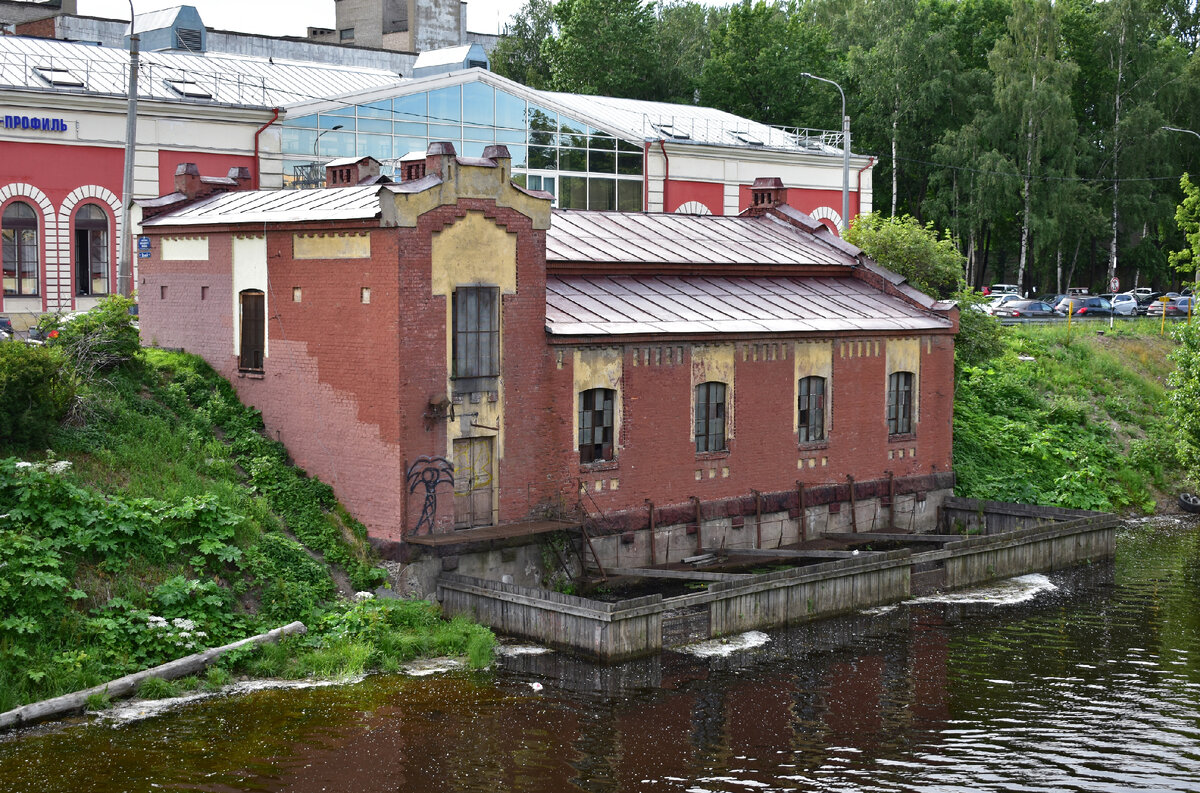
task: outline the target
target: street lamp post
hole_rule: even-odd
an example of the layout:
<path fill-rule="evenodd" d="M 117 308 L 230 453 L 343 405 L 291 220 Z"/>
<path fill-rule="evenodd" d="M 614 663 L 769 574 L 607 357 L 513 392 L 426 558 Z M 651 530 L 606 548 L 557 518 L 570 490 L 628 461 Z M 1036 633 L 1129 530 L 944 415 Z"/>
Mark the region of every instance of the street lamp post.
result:
<path fill-rule="evenodd" d="M 134 163 L 136 148 L 137 109 L 138 97 L 139 45 L 140 39 L 135 30 L 135 17 L 132 0 L 128 0 L 131 14 L 129 51 L 130 55 L 130 71 L 128 85 L 127 119 L 122 194 L 122 211 L 119 223 L 117 285 L 119 294 L 128 297 L 131 292 L 132 254 L 131 250 L 130 205 L 132 200 Z"/>
<path fill-rule="evenodd" d="M 842 202 L 842 235 L 844 236 L 849 227 L 849 165 L 851 138 L 850 133 L 850 120 L 846 112 L 845 94 L 841 86 L 835 81 L 805 72 L 801 74 L 801 77 L 812 79 L 830 84 L 837 88 L 841 97 L 843 167 Z"/>
<path fill-rule="evenodd" d="M 339 124 L 325 130 L 320 131 L 314 139 L 313 152 L 313 160 L 312 175 L 311 177 L 319 187 L 320 181 L 318 172 L 319 160 L 318 150 L 319 142 L 322 136 L 330 132 L 343 129 L 343 125 Z"/>
<path fill-rule="evenodd" d="M 1168 126 L 1162 126 L 1161 129 L 1168 131 L 1172 131 L 1186 133 L 1194 135 L 1198 138 L 1200 138 L 1200 133 L 1189 129 L 1179 128 Z"/>

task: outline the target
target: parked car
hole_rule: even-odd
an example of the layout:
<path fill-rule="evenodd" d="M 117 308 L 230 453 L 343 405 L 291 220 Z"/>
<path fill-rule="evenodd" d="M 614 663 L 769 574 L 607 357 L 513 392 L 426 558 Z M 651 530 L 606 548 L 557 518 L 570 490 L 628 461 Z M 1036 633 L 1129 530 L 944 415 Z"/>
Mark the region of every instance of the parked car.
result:
<path fill-rule="evenodd" d="M 1056 308 L 1057 313 L 1066 315 L 1069 309 L 1075 316 L 1084 317 L 1100 316 L 1105 317 L 1113 315 L 1112 307 L 1109 301 L 1097 296 L 1074 297 L 1070 300 L 1061 302 Z"/>
<path fill-rule="evenodd" d="M 1152 291 L 1138 297 L 1138 314 L 1143 316 L 1147 314 L 1147 308 L 1162 296 L 1162 292 Z"/>
<path fill-rule="evenodd" d="M 10 318 L 6 317 L 0 316 L 0 338 L 6 339 L 15 337 L 15 332 Z"/>
<path fill-rule="evenodd" d="M 1053 307 L 1057 305 L 1060 300 L 1067 296 L 1065 293 L 1049 293 L 1036 297 L 1037 300 L 1047 303 Z"/>
<path fill-rule="evenodd" d="M 1110 300 L 1114 314 L 1121 316 L 1134 316 L 1137 314 L 1138 304 L 1136 297 L 1132 294 L 1128 293 L 1114 294 Z"/>
<path fill-rule="evenodd" d="M 1154 292 L 1153 288 L 1147 287 L 1138 287 L 1131 291 L 1140 301 L 1143 297 L 1147 296 Z"/>
<path fill-rule="evenodd" d="M 1019 294 L 1011 293 L 1004 293 L 999 296 L 994 298 L 984 306 L 984 311 L 989 314 L 996 315 L 996 311 L 1005 305 L 1017 301 L 1023 300 Z"/>
<path fill-rule="evenodd" d="M 1158 317 L 1165 315 L 1171 317 L 1188 316 L 1189 306 L 1194 314 L 1196 308 L 1192 298 L 1179 296 L 1165 301 L 1160 300 L 1148 305 L 1147 316 Z"/>
<path fill-rule="evenodd" d="M 1033 300 L 1018 300 L 1009 302 L 994 310 L 994 316 L 1001 318 L 1029 319 L 1034 318 L 1057 318 L 1061 315 L 1056 313 L 1051 305 L 1043 301 Z"/>
<path fill-rule="evenodd" d="M 990 286 L 990 292 L 992 295 L 1013 294 L 1020 295 L 1020 285 L 1012 284 L 997 283 Z"/>

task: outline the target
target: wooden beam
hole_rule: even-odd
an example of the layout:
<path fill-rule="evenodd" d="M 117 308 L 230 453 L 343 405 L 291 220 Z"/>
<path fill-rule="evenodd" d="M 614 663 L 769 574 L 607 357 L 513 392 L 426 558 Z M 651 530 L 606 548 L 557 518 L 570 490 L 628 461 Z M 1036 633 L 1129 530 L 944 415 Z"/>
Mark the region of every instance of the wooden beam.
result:
<path fill-rule="evenodd" d="M 747 574 L 737 574 L 693 571 L 671 570 L 663 570 L 644 568 L 609 568 L 607 572 L 611 576 L 619 576 L 687 580 L 732 582 L 754 577 Z"/>
<path fill-rule="evenodd" d="M 773 549 L 733 548 L 723 549 L 705 549 L 711 552 L 724 554 L 728 556 L 746 556 L 760 558 L 793 558 L 797 559 L 810 558 L 845 558 L 859 555 L 855 551 L 835 550 L 807 550 Z M 876 553 L 873 551 L 866 551 L 860 553 Z"/>

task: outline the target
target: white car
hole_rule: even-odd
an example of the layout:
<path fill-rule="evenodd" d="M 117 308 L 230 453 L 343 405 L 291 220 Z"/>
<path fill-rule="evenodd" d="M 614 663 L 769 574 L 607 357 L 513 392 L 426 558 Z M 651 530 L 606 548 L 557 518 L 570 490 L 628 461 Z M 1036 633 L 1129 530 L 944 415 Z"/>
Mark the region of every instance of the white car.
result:
<path fill-rule="evenodd" d="M 1114 294 L 1110 300 L 1115 315 L 1124 316 L 1135 316 L 1137 313 L 1137 300 L 1134 294 L 1128 293 Z"/>
<path fill-rule="evenodd" d="M 982 308 L 985 312 L 991 315 L 995 315 L 996 310 L 1010 302 L 1022 300 L 1021 295 L 1013 293 L 1006 293 L 994 298 Z"/>

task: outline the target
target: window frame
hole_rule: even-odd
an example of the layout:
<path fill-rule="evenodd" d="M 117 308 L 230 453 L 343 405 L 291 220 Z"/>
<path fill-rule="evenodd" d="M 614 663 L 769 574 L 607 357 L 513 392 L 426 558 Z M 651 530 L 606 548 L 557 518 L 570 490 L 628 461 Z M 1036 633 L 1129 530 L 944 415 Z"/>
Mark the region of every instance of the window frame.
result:
<path fill-rule="evenodd" d="M 695 411 L 694 438 L 697 455 L 727 451 L 727 421 L 728 411 L 726 402 L 728 391 L 727 384 L 719 381 L 707 381 L 694 386 L 694 405 Z"/>
<path fill-rule="evenodd" d="M 615 442 L 616 390 L 608 388 L 593 388 L 578 392 L 578 426 L 577 445 L 581 464 L 615 461 Z"/>
<path fill-rule="evenodd" d="M 797 415 L 798 441 L 802 444 L 827 442 L 827 436 L 825 424 L 827 405 L 828 384 L 825 377 L 813 375 L 801 378 L 798 382 Z M 815 392 L 813 386 L 819 387 Z"/>
<path fill-rule="evenodd" d="M 265 293 L 260 289 L 247 289 L 239 292 L 239 348 L 238 367 L 240 372 L 261 373 L 265 370 L 266 328 Z M 251 309 L 248 317 L 247 308 Z"/>
<path fill-rule="evenodd" d="M 913 409 L 915 374 L 909 371 L 897 371 L 889 374 L 887 394 L 887 409 L 886 413 L 889 437 L 895 437 L 913 434 Z"/>
<path fill-rule="evenodd" d="M 3 284 L 3 294 L 7 297 L 38 297 L 41 293 L 40 285 L 41 246 L 39 214 L 32 204 L 23 200 L 15 200 L 5 206 L 0 214 L 0 282 L 13 281 L 14 289 Z M 32 289 L 27 291 L 22 287 L 25 280 L 32 280 Z M 22 208 L 28 211 L 29 217 L 18 216 Z M 32 253 L 27 256 L 22 255 L 23 251 Z"/>
<path fill-rule="evenodd" d="M 499 286 L 463 285 L 455 288 L 452 294 L 451 329 L 452 341 L 450 378 L 453 382 L 456 394 L 496 390 L 500 373 L 500 308 L 501 298 Z M 480 300 L 485 294 L 489 305 L 482 307 Z"/>
<path fill-rule="evenodd" d="M 80 205 L 72 219 L 72 238 L 73 242 L 75 291 L 76 295 L 86 297 L 108 295 L 111 291 L 111 259 L 109 243 L 110 220 L 107 212 L 98 203 L 88 202 Z M 84 217 L 84 213 L 94 209 L 100 217 Z M 103 253 L 102 261 L 96 262 L 94 254 L 99 251 Z M 97 291 L 96 284 L 98 280 L 102 280 L 103 284 L 101 289 Z M 87 279 L 79 277 L 86 272 Z M 82 267 L 88 268 L 83 272 Z"/>

